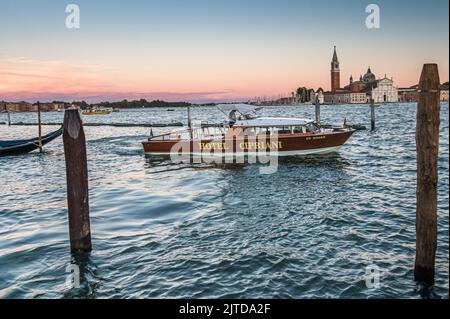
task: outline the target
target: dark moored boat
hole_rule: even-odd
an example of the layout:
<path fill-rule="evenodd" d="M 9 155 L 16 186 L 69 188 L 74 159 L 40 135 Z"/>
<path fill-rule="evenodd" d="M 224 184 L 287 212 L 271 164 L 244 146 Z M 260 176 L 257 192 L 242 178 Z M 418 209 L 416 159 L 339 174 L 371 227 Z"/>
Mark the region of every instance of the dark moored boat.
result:
<path fill-rule="evenodd" d="M 36 137 L 31 139 L 23 140 L 0 141 L 0 156 L 16 155 L 30 152 L 39 148 L 39 138 Z M 42 137 L 42 146 L 50 142 L 63 134 L 63 126 L 61 128 L 54 132 L 48 134 Z"/>

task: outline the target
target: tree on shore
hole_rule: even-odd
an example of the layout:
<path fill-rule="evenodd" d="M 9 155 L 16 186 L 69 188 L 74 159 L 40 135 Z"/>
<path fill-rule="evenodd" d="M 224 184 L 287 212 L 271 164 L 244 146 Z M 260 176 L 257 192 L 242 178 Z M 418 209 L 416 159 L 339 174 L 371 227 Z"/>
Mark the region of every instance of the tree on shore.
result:
<path fill-rule="evenodd" d="M 314 90 L 310 88 L 309 89 L 305 87 L 299 87 L 298 89 L 297 87 L 296 93 L 297 97 L 301 103 L 305 103 L 310 101 L 311 92 L 314 92 Z"/>

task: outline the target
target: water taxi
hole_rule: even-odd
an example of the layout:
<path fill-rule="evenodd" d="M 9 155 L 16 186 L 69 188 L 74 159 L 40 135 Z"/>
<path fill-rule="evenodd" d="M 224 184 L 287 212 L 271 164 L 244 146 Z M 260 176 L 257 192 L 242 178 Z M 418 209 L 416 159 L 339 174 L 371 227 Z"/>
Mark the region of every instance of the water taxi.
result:
<path fill-rule="evenodd" d="M 85 115 L 107 115 L 112 113 L 112 110 L 110 109 L 92 109 L 88 110 L 82 111 L 82 114 Z"/>
<path fill-rule="evenodd" d="M 258 154 L 282 156 L 317 154 L 324 154 L 337 151 L 351 137 L 355 130 L 347 127 L 345 123 L 341 126 L 324 129 L 313 120 L 300 118 L 268 117 L 263 117 L 256 115 L 257 108 L 251 105 L 241 104 L 229 104 L 217 106 L 224 113 L 230 111 L 229 120 L 220 127 L 212 127 L 203 121 L 201 127 L 193 128 L 190 124 L 188 129 L 178 130 L 158 136 L 151 136 L 143 144 L 145 153 L 159 155 L 188 154 L 202 156 L 244 156 L 252 154 Z"/>

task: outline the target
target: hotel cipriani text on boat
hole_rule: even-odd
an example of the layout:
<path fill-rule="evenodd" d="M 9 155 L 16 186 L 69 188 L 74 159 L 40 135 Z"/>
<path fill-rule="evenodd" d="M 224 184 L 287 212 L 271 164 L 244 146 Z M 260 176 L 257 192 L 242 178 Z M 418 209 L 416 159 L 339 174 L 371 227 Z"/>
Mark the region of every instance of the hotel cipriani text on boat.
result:
<path fill-rule="evenodd" d="M 263 117 L 256 114 L 261 108 L 244 104 L 226 104 L 217 106 L 221 112 L 228 115 L 229 119 L 220 127 L 211 127 L 205 124 L 195 128 L 190 124 L 188 129 L 176 130 L 166 134 L 150 137 L 143 144 L 145 154 L 162 155 L 191 155 L 205 157 L 238 157 L 254 155 L 283 156 L 297 156 L 313 154 L 324 154 L 338 151 L 341 146 L 348 140 L 355 131 L 344 124 L 342 126 L 325 129 L 313 120 L 300 118 Z"/>

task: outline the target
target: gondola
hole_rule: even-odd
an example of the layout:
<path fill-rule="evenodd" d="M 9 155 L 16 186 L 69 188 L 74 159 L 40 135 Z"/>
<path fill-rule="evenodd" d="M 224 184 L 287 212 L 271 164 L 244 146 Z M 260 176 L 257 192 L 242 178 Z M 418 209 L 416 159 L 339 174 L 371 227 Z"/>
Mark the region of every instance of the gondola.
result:
<path fill-rule="evenodd" d="M 36 137 L 32 139 L 22 140 L 0 141 L 0 156 L 4 156 L 15 155 L 21 154 L 28 153 L 39 148 L 39 138 Z M 62 126 L 58 130 L 41 137 L 43 146 L 44 145 L 52 141 L 63 134 L 63 128 Z"/>

